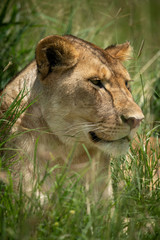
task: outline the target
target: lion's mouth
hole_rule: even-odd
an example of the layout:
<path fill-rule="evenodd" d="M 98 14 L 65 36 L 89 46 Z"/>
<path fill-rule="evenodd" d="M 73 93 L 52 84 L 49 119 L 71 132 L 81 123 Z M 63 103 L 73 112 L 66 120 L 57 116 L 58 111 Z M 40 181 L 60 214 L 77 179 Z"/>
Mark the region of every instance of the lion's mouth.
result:
<path fill-rule="evenodd" d="M 95 133 L 96 132 L 91 131 L 89 132 L 90 138 L 94 143 L 110 143 L 121 140 L 127 140 L 129 143 L 130 140 L 128 136 L 126 136 L 122 138 L 115 140 L 107 140 L 99 138 Z"/>

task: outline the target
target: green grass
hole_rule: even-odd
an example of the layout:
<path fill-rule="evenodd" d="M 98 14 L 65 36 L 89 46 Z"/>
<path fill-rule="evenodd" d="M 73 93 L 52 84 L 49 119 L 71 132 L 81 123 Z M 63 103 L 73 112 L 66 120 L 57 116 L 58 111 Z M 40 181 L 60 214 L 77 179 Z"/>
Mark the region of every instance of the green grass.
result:
<path fill-rule="evenodd" d="M 102 199 L 94 200 L 90 201 L 90 212 L 87 211 L 88 207 L 87 202 L 88 195 L 86 192 L 81 180 L 81 176 L 76 173 L 69 177 L 67 173 L 63 168 L 60 175 L 58 174 L 51 190 L 51 194 L 47 196 L 46 204 L 42 204 L 40 196 L 37 196 L 37 191 L 40 187 L 43 181 L 37 181 L 35 185 L 35 189 L 30 197 L 23 192 L 23 187 L 20 181 L 18 193 L 13 191 L 13 183 L 14 179 L 10 178 L 9 184 L 5 186 L 1 182 L 0 203 L 0 233 L 1 239 L 106 239 L 160 239 L 160 233 L 159 227 L 160 221 L 160 181 L 155 171 L 158 167 L 159 151 L 158 153 L 159 146 L 157 143 L 157 148 L 151 149 L 149 155 L 147 152 L 149 146 L 148 141 L 150 137 L 150 133 L 148 133 L 147 140 L 144 144 L 142 135 L 139 136 L 139 145 L 136 149 L 132 148 L 126 157 L 111 160 L 114 195 L 114 202 L 106 202 Z M 55 169 L 49 170 L 46 165 L 46 173 L 44 177 L 44 182 L 48 175 L 55 171 Z"/>
<path fill-rule="evenodd" d="M 38 239 L 101 240 L 133 240 L 160 240 L 160 182 L 157 172 L 160 155 L 158 138 L 160 130 L 160 90 L 159 85 L 160 73 L 159 68 L 160 58 L 158 54 L 160 39 L 159 25 L 160 21 L 159 12 L 159 2 L 152 0 L 137 1 L 133 0 L 95 1 L 91 0 L 73 1 L 69 0 L 55 1 L 49 1 L 31 0 L 23 2 L 19 0 L 7 0 L 0 3 L 0 45 L 1 49 L 0 64 L 0 88 L 4 87 L 11 77 L 24 67 L 34 56 L 34 50 L 38 40 L 50 34 L 72 34 L 90 41 L 103 47 L 113 43 L 121 43 L 129 39 L 135 50 L 133 60 L 127 63 L 127 67 L 134 81 L 132 88 L 136 102 L 140 104 L 145 114 L 145 119 L 138 134 L 137 148 L 132 148 L 126 156 L 111 161 L 114 196 L 113 202 L 105 203 L 102 199 L 90 201 L 90 211 L 88 211 L 88 196 L 82 183 L 81 176 L 76 173 L 69 177 L 63 168 L 62 173 L 58 175 L 51 191 L 51 195 L 47 196 L 46 204 L 42 205 L 40 197 L 36 195 L 36 191 L 40 189 L 42 182 L 38 181 L 35 185 L 35 189 L 30 197 L 23 192 L 23 187 L 20 181 L 18 193 L 13 191 L 13 180 L 10 176 L 8 186 L 0 182 L 0 239 L 5 240 Z M 7 133 L 20 114 L 25 110 L 26 106 L 19 109 L 20 103 L 23 98 L 22 92 L 10 107 L 0 122 L 0 151 L 2 151 L 4 143 L 8 140 Z M 49 169 L 46 165 L 46 173 L 43 180 L 56 169 Z M 155 145 L 150 147 L 149 140 L 153 135 Z M 2 161 L 5 155 L 1 155 L 1 166 L 3 171 Z M 5 166 L 8 176 L 10 172 Z"/>

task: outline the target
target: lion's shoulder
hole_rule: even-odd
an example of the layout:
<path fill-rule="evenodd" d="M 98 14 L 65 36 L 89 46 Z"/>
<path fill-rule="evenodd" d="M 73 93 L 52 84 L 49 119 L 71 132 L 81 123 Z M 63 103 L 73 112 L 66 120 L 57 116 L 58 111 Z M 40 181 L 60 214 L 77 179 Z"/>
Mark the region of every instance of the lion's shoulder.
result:
<path fill-rule="evenodd" d="M 29 93 L 35 81 L 37 73 L 37 68 L 35 60 L 30 63 L 19 73 L 14 77 L 11 80 L 6 86 L 0 93 L 1 102 L 0 109 L 1 107 L 1 111 L 6 111 L 8 108 L 18 96 L 23 99 L 22 104 L 23 104 L 27 101 L 29 94 L 27 94 L 27 92 Z"/>

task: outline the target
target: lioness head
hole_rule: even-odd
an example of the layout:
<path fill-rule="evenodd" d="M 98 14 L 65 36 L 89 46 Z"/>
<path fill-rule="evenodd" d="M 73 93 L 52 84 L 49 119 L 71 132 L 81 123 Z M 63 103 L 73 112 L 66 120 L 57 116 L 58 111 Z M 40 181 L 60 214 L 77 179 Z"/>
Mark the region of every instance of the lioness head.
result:
<path fill-rule="evenodd" d="M 142 111 L 134 101 L 129 87 L 130 77 L 128 73 L 121 62 L 128 58 L 131 50 L 130 44 L 128 42 L 120 45 L 112 46 L 102 49 L 88 42 L 72 36 L 50 36 L 41 40 L 38 44 L 36 50 L 36 59 L 38 71 L 38 80 L 40 83 L 40 88 L 43 93 L 41 97 L 41 103 L 43 116 L 49 127 L 61 142 L 67 145 L 73 144 L 76 140 L 83 143 L 89 148 L 99 148 L 109 154 L 116 155 L 124 153 L 128 148 L 130 140 L 132 139 L 141 121 L 144 117 Z"/>

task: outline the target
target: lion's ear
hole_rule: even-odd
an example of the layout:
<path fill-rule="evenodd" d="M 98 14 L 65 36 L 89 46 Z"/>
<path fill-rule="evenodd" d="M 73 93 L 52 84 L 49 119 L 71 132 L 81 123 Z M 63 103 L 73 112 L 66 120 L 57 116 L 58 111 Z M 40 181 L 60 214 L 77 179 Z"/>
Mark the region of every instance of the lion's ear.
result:
<path fill-rule="evenodd" d="M 78 54 L 74 46 L 68 40 L 63 37 L 55 35 L 51 36 L 49 36 L 41 40 L 38 44 L 36 50 L 36 59 L 38 71 L 41 75 L 41 79 L 43 79 L 51 72 L 57 69 L 61 70 L 73 67 L 77 62 Z"/>
<path fill-rule="evenodd" d="M 132 47 L 131 47 L 129 42 L 127 42 L 123 44 L 113 45 L 110 46 L 105 49 L 106 52 L 113 57 L 119 59 L 120 61 L 124 61 L 130 59 L 132 54 L 132 49 L 133 51 Z"/>

